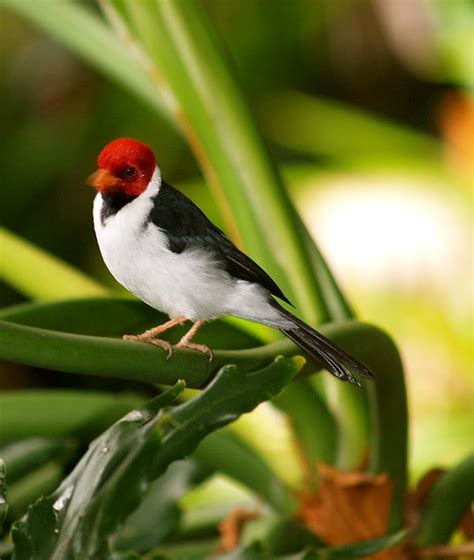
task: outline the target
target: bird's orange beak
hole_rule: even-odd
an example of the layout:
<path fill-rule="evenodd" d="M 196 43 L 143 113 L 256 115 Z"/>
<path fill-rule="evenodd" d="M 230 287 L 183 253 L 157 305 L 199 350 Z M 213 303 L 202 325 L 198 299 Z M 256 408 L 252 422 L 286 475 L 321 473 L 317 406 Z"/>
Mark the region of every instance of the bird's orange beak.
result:
<path fill-rule="evenodd" d="M 87 184 L 94 187 L 100 191 L 117 185 L 120 181 L 120 179 L 114 176 L 104 169 L 98 169 L 87 178 L 86 183 Z"/>

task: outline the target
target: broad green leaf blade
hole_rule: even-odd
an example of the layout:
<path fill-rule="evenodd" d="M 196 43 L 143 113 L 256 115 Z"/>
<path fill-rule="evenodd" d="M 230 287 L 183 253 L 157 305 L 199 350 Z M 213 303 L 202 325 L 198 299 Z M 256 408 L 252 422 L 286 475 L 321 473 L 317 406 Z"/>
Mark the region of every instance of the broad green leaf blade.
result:
<path fill-rule="evenodd" d="M 0 310 L 0 319 L 19 324 L 59 331 L 66 331 L 70 333 L 110 337 L 120 337 L 124 334 L 137 334 L 166 321 L 170 318 L 139 301 L 120 298 L 92 298 L 22 304 Z M 210 323 L 196 335 L 195 340 L 216 348 L 234 349 L 254 347 L 261 344 L 257 338 L 233 325 L 223 321 L 215 321 Z M 190 322 L 172 329 L 167 339 L 176 342 L 190 327 Z"/>
<path fill-rule="evenodd" d="M 452 535 L 461 521 L 464 515 L 468 512 L 474 501 L 474 454 L 472 454 L 441 477 L 434 485 L 429 494 L 422 510 L 415 540 L 416 544 L 420 546 L 427 546 L 448 543 Z"/>
<path fill-rule="evenodd" d="M 0 262 L 0 279 L 23 294 L 31 298 L 44 300 L 79 297 L 103 296 L 107 294 L 108 290 L 97 282 L 73 267 L 3 228 L 0 228 L 0 240 L 2 255 Z M 40 2 L 35 4 L 40 7 Z"/>
<path fill-rule="evenodd" d="M 0 535 L 2 534 L 3 524 L 6 518 L 8 510 L 8 506 L 6 492 L 6 469 L 4 461 L 0 457 Z"/>
<path fill-rule="evenodd" d="M 305 319 L 311 323 L 350 316 L 350 307 L 338 287 L 328 267 L 294 208 L 256 127 L 248 107 L 225 58 L 225 50 L 200 5 L 195 0 L 178 0 L 168 2 L 124 0 L 120 6 L 126 7 L 135 35 L 145 47 L 157 70 L 175 95 L 172 109 L 183 128 L 225 216 L 234 215 L 229 230 L 240 234 L 245 248 L 275 279 L 289 297 L 294 300 Z M 365 394 L 327 379 L 332 409 L 337 408 L 341 443 L 337 461 L 341 466 L 352 467 L 358 464 L 367 446 L 367 419 Z"/>
<path fill-rule="evenodd" d="M 294 498 L 289 489 L 262 458 L 242 440 L 227 430 L 223 430 L 210 435 L 200 443 L 193 456 L 203 464 L 232 478 L 253 491 L 259 499 L 263 499 L 278 512 L 288 514 L 296 512 L 297 505 Z"/>
<path fill-rule="evenodd" d="M 162 117 L 166 119 L 172 126 L 176 127 L 160 97 L 156 92 L 155 85 L 152 80 L 136 61 L 133 51 L 122 43 L 99 16 L 78 2 L 66 1 L 58 1 L 48 2 L 47 10 L 44 3 L 40 1 L 20 0 L 0 0 L 0 5 L 24 17 L 58 40 L 62 44 L 94 67 L 101 73 L 120 84 L 157 112 Z"/>
<path fill-rule="evenodd" d="M 99 560 L 109 558 L 108 539 L 129 514 L 136 508 L 152 481 L 162 474 L 171 462 L 188 455 L 208 433 L 232 421 L 240 415 L 251 410 L 258 404 L 277 395 L 298 371 L 303 363 L 300 358 L 277 358 L 272 365 L 260 371 L 244 373 L 234 366 L 224 366 L 207 389 L 194 399 L 176 407 L 169 406 L 185 385 L 179 383 L 140 409 L 132 412 L 115 424 L 92 444 L 89 450 L 71 474 L 53 495 L 41 500 L 30 509 L 27 517 L 15 525 L 13 534 L 16 550 L 16 560 L 22 560 L 36 555 L 54 560 L 64 559 Z"/>
<path fill-rule="evenodd" d="M 114 476 L 119 465 L 128 459 L 134 450 L 142 450 L 150 441 L 157 442 L 156 435 L 149 436 L 156 423 L 156 417 L 162 407 L 170 405 L 177 397 L 184 387 L 184 383 L 180 382 L 142 407 L 129 413 L 93 442 L 74 470 L 63 482 L 55 493 L 39 501 L 28 509 L 27 515 L 13 526 L 12 535 L 15 546 L 15 559 L 43 558 L 51 560 L 85 558 L 84 525 L 91 518 L 100 488 L 106 481 Z M 98 553 L 97 559 L 106 557 L 102 548 Z M 101 549 L 105 544 L 106 535 L 102 535 Z"/>

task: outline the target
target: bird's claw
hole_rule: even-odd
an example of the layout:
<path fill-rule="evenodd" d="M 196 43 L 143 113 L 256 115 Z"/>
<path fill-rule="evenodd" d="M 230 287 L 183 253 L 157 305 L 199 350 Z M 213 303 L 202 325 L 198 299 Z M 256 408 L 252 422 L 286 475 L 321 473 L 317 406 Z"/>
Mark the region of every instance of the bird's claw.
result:
<path fill-rule="evenodd" d="M 173 352 L 172 344 L 167 341 L 157 338 L 150 337 L 146 337 L 139 335 L 124 335 L 122 340 L 129 341 L 142 342 L 158 346 L 164 349 L 168 353 L 166 358 L 168 361 L 171 357 Z"/>
<path fill-rule="evenodd" d="M 175 347 L 178 348 L 185 348 L 195 350 L 205 354 L 209 357 L 209 362 L 211 362 L 212 361 L 214 356 L 212 351 L 208 346 L 191 342 L 181 340 L 181 341 L 177 343 Z"/>

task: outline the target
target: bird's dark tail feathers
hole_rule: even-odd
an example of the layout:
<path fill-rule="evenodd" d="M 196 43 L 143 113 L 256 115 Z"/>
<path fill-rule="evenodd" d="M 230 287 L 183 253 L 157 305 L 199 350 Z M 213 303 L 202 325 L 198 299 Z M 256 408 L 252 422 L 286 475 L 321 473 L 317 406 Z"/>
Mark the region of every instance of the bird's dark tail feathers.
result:
<path fill-rule="evenodd" d="M 275 302 L 276 306 L 286 319 L 290 320 L 293 326 L 289 328 L 281 329 L 282 332 L 307 353 L 320 363 L 326 370 L 339 379 L 360 386 L 360 384 L 352 374 L 348 368 L 352 368 L 365 378 L 373 378 L 373 375 L 368 368 L 352 356 L 337 346 L 321 334 L 297 318 L 295 316 Z"/>

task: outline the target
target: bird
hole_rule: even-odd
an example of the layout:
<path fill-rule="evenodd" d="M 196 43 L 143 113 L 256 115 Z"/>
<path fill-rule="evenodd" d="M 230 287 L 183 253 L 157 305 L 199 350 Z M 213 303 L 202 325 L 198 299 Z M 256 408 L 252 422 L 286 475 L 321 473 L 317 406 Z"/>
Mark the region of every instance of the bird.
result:
<path fill-rule="evenodd" d="M 236 246 L 191 200 L 164 180 L 152 149 L 134 138 L 118 138 L 107 144 L 97 157 L 97 170 L 88 177 L 87 183 L 97 189 L 93 204 L 93 219 L 95 232 L 102 258 L 110 272 L 119 283 L 149 306 L 168 315 L 169 321 L 136 335 L 124 335 L 123 340 L 149 343 L 164 348 L 169 359 L 173 350 L 171 344 L 160 337 L 164 332 L 188 320 L 193 325 L 175 346 L 202 352 L 212 361 L 213 351 L 207 346 L 193 342 L 194 336 L 205 322 L 229 315 L 260 323 L 278 329 L 337 378 L 361 386 L 349 368 L 368 378 L 374 377 L 366 366 L 287 310 L 279 301 L 292 305 L 273 279 L 256 263 Z"/>

